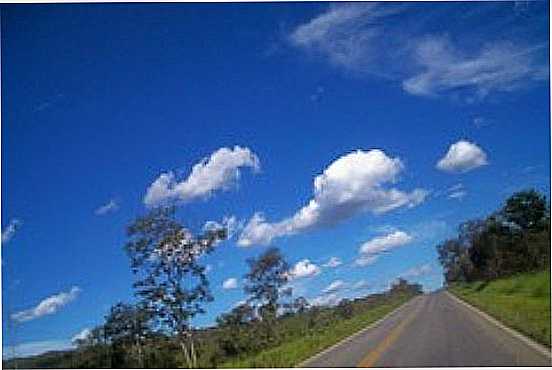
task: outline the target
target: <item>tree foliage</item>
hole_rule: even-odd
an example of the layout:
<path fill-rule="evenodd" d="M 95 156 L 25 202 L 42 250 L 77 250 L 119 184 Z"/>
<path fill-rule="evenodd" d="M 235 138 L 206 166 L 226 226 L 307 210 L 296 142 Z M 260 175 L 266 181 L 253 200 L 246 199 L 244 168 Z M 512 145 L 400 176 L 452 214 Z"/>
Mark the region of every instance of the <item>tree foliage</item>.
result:
<path fill-rule="evenodd" d="M 198 257 L 211 252 L 218 241 L 225 238 L 226 230 L 209 230 L 203 236 L 195 237 L 174 218 L 174 208 L 159 208 L 153 210 L 145 216 L 137 219 L 128 229 L 129 241 L 125 248 L 131 260 L 131 267 L 137 278 L 134 287 L 137 295 L 147 309 L 155 313 L 159 323 L 169 333 L 178 337 L 187 365 L 192 368 L 197 364 L 190 321 L 196 315 L 204 312 L 203 304 L 213 299 L 209 289 L 209 285 L 205 272 L 205 267 L 199 263 Z"/>
<path fill-rule="evenodd" d="M 550 222 L 549 209 L 545 197 L 534 190 L 517 192 L 507 199 L 504 206 L 499 210 L 483 220 L 470 220 L 459 225 L 457 237 L 443 242 L 437 246 L 439 260 L 444 269 L 445 278 L 446 282 L 460 281 L 489 280 L 504 276 L 546 268 L 550 263 Z"/>

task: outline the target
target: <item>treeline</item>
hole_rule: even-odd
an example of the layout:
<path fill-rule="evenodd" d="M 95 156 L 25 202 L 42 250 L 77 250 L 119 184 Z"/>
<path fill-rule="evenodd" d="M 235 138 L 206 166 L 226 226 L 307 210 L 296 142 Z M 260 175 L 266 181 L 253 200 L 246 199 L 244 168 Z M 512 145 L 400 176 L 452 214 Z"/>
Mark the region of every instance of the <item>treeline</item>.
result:
<path fill-rule="evenodd" d="M 293 297 L 291 288 L 287 287 L 290 267 L 278 248 L 271 247 L 256 258 L 247 260 L 249 270 L 244 277 L 244 289 L 247 299 L 230 311 L 219 316 L 214 327 L 195 330 L 190 321 L 197 315 L 205 312 L 204 304 L 213 300 L 204 267 L 200 263 L 200 256 L 210 253 L 220 241 L 226 239 L 226 230 L 220 229 L 207 230 L 202 236 L 194 236 L 177 221 L 172 208 L 159 208 L 133 222 L 128 229 L 129 242 L 124 246 L 137 281 L 133 284 L 137 299 L 135 303 L 118 303 L 112 306 L 103 323 L 75 341 L 76 350 L 47 354 L 33 358 L 4 362 L 4 367 L 119 368 L 138 368 L 217 367 L 230 360 L 252 355 L 290 340 L 318 333 L 340 321 L 351 318 L 376 306 L 392 302 L 402 297 L 421 294 L 422 286 L 399 279 L 385 292 L 354 300 L 343 299 L 334 307 L 311 306 L 305 297 Z"/>
<path fill-rule="evenodd" d="M 516 193 L 509 197 L 501 208 L 484 219 L 469 220 L 459 225 L 457 237 L 446 241 L 437 246 L 439 260 L 443 267 L 446 282 L 489 280 L 512 275 L 518 273 L 542 270 L 550 267 L 550 210 L 545 196 L 534 190 L 529 190 Z"/>

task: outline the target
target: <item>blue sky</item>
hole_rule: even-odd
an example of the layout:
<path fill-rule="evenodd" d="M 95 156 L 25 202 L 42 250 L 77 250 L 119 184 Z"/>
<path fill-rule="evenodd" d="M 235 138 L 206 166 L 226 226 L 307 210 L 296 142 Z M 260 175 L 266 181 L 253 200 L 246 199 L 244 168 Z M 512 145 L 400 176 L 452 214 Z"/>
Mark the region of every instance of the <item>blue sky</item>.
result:
<path fill-rule="evenodd" d="M 209 277 L 215 300 L 194 324 L 207 325 L 244 298 L 241 285 L 247 258 L 260 254 L 271 244 L 279 247 L 293 267 L 291 284 L 297 294 L 321 304 L 381 290 L 400 275 L 422 283 L 428 291 L 440 287 L 442 280 L 434 245 L 453 234 L 460 221 L 483 216 L 498 208 L 511 192 L 532 186 L 550 195 L 549 75 L 548 4 L 544 2 L 490 3 L 386 3 L 182 4 L 2 5 L 2 211 L 3 347 L 17 345 L 17 354 L 29 354 L 67 346 L 73 336 L 100 323 L 112 303 L 132 300 L 132 277 L 124 250 L 126 225 L 154 204 L 177 201 L 179 217 L 192 232 L 200 232 L 207 221 L 230 224 L 234 235 L 202 260 L 210 266 Z"/>

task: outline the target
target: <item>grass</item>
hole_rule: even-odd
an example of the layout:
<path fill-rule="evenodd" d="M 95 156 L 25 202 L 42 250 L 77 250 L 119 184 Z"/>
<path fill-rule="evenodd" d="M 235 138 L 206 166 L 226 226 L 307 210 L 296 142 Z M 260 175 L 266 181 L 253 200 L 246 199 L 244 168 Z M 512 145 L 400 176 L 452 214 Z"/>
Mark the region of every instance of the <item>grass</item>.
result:
<path fill-rule="evenodd" d="M 413 297 L 404 295 L 399 297 L 394 301 L 379 305 L 355 316 L 351 319 L 338 321 L 333 325 L 318 332 L 313 332 L 301 338 L 293 340 L 249 357 L 231 360 L 221 365 L 222 368 L 242 368 L 265 367 L 293 367 L 317 353 L 326 348 L 355 333 L 384 316 Z"/>
<path fill-rule="evenodd" d="M 494 317 L 508 326 L 515 329 L 542 344 L 550 347 L 551 345 L 550 270 L 541 272 L 521 274 L 488 282 L 458 283 L 453 284 L 448 288 L 451 292 Z"/>

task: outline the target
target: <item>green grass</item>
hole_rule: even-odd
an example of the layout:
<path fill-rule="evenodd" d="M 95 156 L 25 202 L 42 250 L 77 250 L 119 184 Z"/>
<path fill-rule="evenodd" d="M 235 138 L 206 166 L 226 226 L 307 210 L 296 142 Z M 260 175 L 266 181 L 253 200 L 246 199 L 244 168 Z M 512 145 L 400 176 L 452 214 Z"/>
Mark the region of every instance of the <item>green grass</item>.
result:
<path fill-rule="evenodd" d="M 499 279 L 490 282 L 454 283 L 448 288 L 451 292 L 473 305 L 481 309 L 505 324 L 549 347 L 551 343 L 550 277 L 550 270 L 541 272 L 521 274 L 507 278 Z"/>
<path fill-rule="evenodd" d="M 330 327 L 328 327 L 321 331 L 311 333 L 301 338 L 293 340 L 249 357 L 229 361 L 218 367 L 227 368 L 279 367 L 293 367 L 324 349 L 351 335 L 384 316 L 413 297 L 404 295 L 399 297 L 392 302 L 379 305 L 353 317 L 351 319 L 339 321 Z"/>

